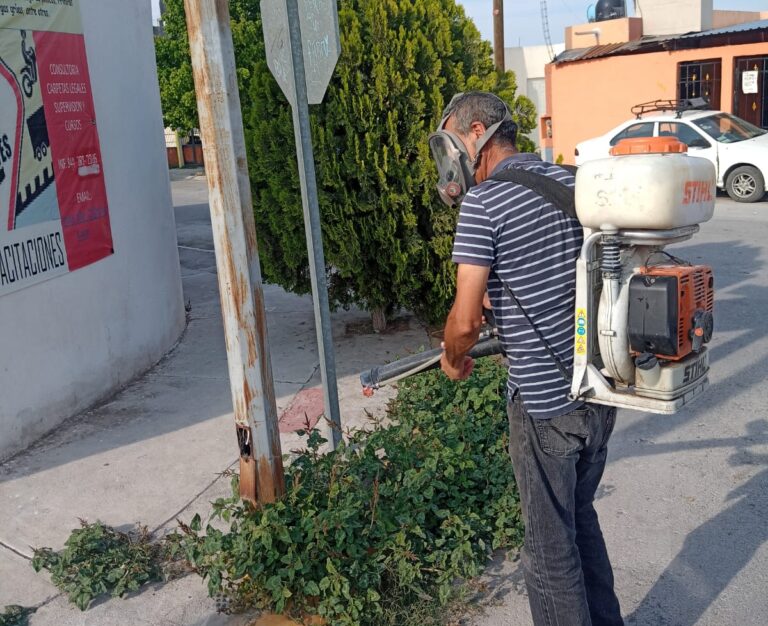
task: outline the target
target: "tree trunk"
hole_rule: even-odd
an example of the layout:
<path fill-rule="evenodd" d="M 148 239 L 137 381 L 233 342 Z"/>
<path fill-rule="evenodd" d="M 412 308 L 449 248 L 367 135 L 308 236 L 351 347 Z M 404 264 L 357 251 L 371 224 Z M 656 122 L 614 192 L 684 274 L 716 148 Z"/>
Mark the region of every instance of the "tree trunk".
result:
<path fill-rule="evenodd" d="M 386 330 L 387 324 L 386 312 L 384 308 L 375 308 L 371 313 L 372 323 L 373 329 L 375 333 L 379 333 Z"/>

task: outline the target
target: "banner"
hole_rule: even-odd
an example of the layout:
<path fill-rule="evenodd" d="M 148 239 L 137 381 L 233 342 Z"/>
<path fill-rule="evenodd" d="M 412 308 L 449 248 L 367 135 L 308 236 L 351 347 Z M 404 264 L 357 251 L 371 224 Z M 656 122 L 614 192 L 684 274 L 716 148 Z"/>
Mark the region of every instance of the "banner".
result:
<path fill-rule="evenodd" d="M 106 190 L 78 0 L 0 0 L 0 296 L 91 264 L 113 253 L 113 249 Z"/>

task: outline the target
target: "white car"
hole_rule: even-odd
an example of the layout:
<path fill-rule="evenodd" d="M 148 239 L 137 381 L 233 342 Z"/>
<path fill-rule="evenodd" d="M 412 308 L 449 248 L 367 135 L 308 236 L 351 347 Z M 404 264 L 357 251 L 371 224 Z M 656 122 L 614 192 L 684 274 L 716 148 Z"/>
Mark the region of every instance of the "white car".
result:
<path fill-rule="evenodd" d="M 709 159 L 715 166 L 717 173 L 717 187 L 726 190 L 730 197 L 739 202 L 754 202 L 762 199 L 768 189 L 768 132 L 728 113 L 710 110 L 679 111 L 647 115 L 625 122 L 602 136 L 578 143 L 575 152 L 577 166 L 587 161 L 610 157 L 609 149 L 622 139 L 637 137 L 674 136 L 687 145 L 689 154 Z"/>

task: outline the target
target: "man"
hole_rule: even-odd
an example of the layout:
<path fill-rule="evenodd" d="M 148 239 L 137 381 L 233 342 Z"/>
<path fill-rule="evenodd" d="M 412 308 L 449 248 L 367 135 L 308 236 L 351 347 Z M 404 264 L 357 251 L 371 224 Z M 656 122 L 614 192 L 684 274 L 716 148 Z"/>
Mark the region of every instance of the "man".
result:
<path fill-rule="evenodd" d="M 439 129 L 429 139 L 441 175 L 439 189 L 443 201 L 455 205 L 463 196 L 453 255 L 458 266 L 456 299 L 446 323 L 442 370 L 454 381 L 469 377 L 474 363 L 467 354 L 478 338 L 486 289 L 509 364 L 508 392 L 509 396 L 510 451 L 519 490 L 526 529 L 522 561 L 535 626 L 611 626 L 623 624 L 608 555 L 593 505 L 594 495 L 605 466 L 607 442 L 614 426 L 615 409 L 568 399 L 574 342 L 575 263 L 582 243 L 581 225 L 531 189 L 516 183 L 491 179 L 510 167 L 545 175 L 572 188 L 575 178 L 561 167 L 541 161 L 536 155 L 516 151 L 517 128 L 505 104 L 491 93 L 473 92 L 456 96 L 447 109 Z"/>

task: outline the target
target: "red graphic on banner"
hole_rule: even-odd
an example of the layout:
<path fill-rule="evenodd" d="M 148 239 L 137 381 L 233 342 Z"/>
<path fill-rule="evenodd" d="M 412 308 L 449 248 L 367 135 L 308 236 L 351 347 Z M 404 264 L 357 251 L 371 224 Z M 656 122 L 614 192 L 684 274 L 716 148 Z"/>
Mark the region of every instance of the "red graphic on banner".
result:
<path fill-rule="evenodd" d="M 47 32 L 35 32 L 34 37 L 41 90 L 52 154 L 60 216 L 70 270 L 75 270 L 99 260 L 113 253 L 113 248 L 102 162 L 84 40 L 82 35 Z"/>
<path fill-rule="evenodd" d="M 5 169 L 6 161 L 10 161 L 10 184 L 8 198 L 8 230 L 12 229 L 14 225 L 16 206 L 16 196 L 11 192 L 17 189 L 20 163 L 19 159 L 21 140 L 21 133 L 17 132 L 11 142 L 7 135 L 0 135 L 0 184 L 6 176 Z M 16 103 L 16 128 L 20 129 L 23 121 L 23 109 L 21 92 L 13 74 L 0 59 L 0 77 L 8 82 L 8 88 L 13 92 Z M 9 141 L 13 144 L 13 149 L 10 145 Z"/>

